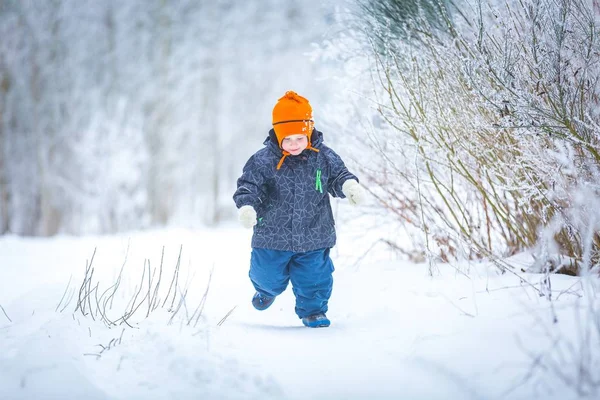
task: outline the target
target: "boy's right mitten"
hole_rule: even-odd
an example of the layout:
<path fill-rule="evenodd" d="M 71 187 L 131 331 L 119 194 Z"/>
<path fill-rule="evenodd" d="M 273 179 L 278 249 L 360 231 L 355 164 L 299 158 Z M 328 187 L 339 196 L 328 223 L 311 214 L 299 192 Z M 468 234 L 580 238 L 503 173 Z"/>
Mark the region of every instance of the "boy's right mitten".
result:
<path fill-rule="evenodd" d="M 246 205 L 241 207 L 238 211 L 238 218 L 241 224 L 246 228 L 252 228 L 257 222 L 257 216 L 256 212 L 253 207 L 249 205 Z"/>
<path fill-rule="evenodd" d="M 342 191 L 348 200 L 350 204 L 354 206 L 363 204 L 365 195 L 364 194 L 364 190 L 356 180 L 350 179 L 344 182 L 342 186 Z"/>

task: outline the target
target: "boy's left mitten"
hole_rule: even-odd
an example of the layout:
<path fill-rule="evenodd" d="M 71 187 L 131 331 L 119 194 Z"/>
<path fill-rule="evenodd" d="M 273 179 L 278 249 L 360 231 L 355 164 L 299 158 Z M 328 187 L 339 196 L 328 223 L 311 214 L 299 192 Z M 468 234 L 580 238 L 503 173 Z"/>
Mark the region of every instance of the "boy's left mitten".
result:
<path fill-rule="evenodd" d="M 364 190 L 357 181 L 353 179 L 349 179 L 344 182 L 342 186 L 342 191 L 348 200 L 351 205 L 360 205 L 364 203 L 365 194 Z"/>
<path fill-rule="evenodd" d="M 238 218 L 241 224 L 246 228 L 252 228 L 257 222 L 257 216 L 256 212 L 253 207 L 249 205 L 246 205 L 241 207 L 238 211 Z"/>

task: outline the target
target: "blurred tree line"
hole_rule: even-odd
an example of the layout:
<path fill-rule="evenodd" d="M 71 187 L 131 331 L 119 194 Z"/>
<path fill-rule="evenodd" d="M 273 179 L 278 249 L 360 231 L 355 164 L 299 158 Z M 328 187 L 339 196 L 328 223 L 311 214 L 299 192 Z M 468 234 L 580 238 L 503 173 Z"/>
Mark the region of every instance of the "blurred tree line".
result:
<path fill-rule="evenodd" d="M 0 233 L 35 235 L 104 233 L 172 224 L 193 226 L 218 223 L 232 213 L 231 193 L 246 157 L 259 148 L 270 127 L 271 107 L 286 89 L 294 89 L 317 101 L 327 95 L 327 84 L 316 82 L 317 69 L 304 54 L 314 42 L 319 41 L 331 22 L 331 10 L 316 0 L 304 2 L 269 0 L 241 2 L 230 0 L 130 0 L 123 2 L 115 0 L 0 0 Z"/>

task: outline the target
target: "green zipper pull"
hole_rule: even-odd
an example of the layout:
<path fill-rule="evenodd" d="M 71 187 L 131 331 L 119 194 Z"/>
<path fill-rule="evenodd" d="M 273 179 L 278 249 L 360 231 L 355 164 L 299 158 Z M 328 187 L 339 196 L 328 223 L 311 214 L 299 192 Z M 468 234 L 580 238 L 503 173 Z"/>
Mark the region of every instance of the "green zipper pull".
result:
<path fill-rule="evenodd" d="M 316 174 L 316 182 L 315 189 L 321 193 L 323 193 L 321 178 L 321 169 L 317 169 Z"/>

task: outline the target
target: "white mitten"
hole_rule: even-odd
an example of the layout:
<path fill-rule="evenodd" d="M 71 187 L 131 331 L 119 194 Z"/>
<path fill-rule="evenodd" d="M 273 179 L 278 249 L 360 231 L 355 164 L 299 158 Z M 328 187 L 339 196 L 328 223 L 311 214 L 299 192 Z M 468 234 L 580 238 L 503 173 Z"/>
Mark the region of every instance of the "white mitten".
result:
<path fill-rule="evenodd" d="M 257 222 L 257 216 L 256 212 L 253 207 L 249 205 L 246 205 L 241 207 L 238 211 L 238 218 L 242 225 L 246 228 L 252 228 Z"/>
<path fill-rule="evenodd" d="M 348 200 L 351 205 L 359 205 L 363 204 L 365 195 L 365 191 L 356 180 L 350 179 L 344 182 L 342 186 L 342 191 Z"/>

